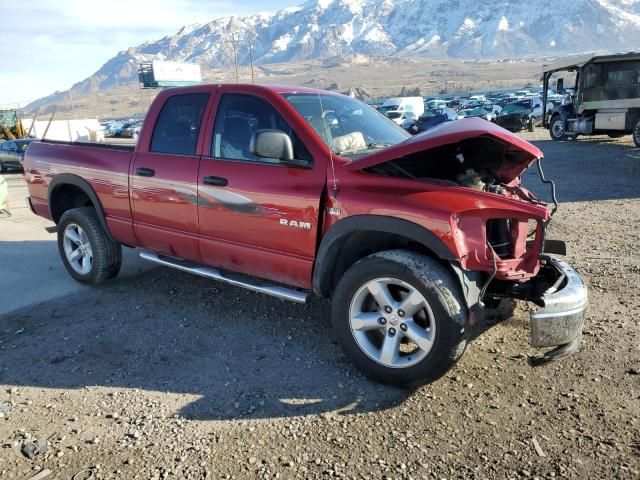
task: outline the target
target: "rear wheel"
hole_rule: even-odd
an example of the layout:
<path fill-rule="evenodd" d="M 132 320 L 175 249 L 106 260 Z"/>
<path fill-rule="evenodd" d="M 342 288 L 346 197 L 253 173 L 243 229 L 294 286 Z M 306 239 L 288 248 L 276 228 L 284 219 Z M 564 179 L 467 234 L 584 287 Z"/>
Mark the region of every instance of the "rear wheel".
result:
<path fill-rule="evenodd" d="M 632 134 L 634 143 L 636 147 L 640 148 L 640 120 L 639 120 L 634 129 Z"/>
<path fill-rule="evenodd" d="M 565 140 L 566 138 L 566 132 L 565 123 L 560 116 L 555 116 L 557 117 L 552 118 L 549 130 L 552 140 L 556 141 Z"/>
<path fill-rule="evenodd" d="M 104 280 L 116 276 L 120 269 L 122 259 L 121 246 L 109 238 L 92 207 L 81 207 L 68 210 L 62 216 L 58 224 L 58 249 L 64 265 L 71 276 L 78 282 L 90 284 L 101 284 Z"/>
<path fill-rule="evenodd" d="M 466 310 L 460 290 L 452 273 L 434 259 L 414 252 L 399 250 L 392 250 L 375 254 L 359 261 L 347 271 L 337 286 L 333 301 L 332 317 L 334 332 L 346 354 L 364 374 L 381 383 L 408 386 L 434 381 L 448 371 L 461 356 L 466 345 Z"/>

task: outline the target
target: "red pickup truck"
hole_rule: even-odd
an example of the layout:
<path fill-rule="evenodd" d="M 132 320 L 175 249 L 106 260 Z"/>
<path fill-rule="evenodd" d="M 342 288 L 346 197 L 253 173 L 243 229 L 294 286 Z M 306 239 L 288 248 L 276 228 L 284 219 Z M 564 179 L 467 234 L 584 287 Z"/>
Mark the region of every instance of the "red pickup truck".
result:
<path fill-rule="evenodd" d="M 548 206 L 521 185 L 520 174 L 535 162 L 542 176 L 540 149 L 492 123 L 473 118 L 448 123 L 413 137 L 367 105 L 343 95 L 299 87 L 244 85 L 203 85 L 162 91 L 151 106 L 135 147 L 36 141 L 28 149 L 24 163 L 32 211 L 57 223 L 59 253 L 70 275 L 80 282 L 97 284 L 117 275 L 121 264 L 121 245 L 141 248 L 141 257 L 156 263 L 297 302 L 307 302 L 310 292 L 332 299 L 332 325 L 337 338 L 358 369 L 379 382 L 402 385 L 432 381 L 445 373 L 463 353 L 472 327 L 481 320 L 484 310 L 505 298 L 524 299 L 540 307 L 531 313 L 531 342 L 534 347 L 556 347 L 535 358 L 544 361 L 569 354 L 579 347 L 588 294 L 579 276 L 567 264 L 548 255 L 561 252 L 564 243 L 545 241 L 545 231 L 552 215 Z"/>

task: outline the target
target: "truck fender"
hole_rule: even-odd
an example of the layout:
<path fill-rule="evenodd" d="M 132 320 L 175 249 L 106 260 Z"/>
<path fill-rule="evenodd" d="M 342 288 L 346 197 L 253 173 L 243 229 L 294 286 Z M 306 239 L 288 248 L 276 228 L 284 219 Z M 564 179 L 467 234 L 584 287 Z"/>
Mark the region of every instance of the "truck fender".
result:
<path fill-rule="evenodd" d="M 52 209 L 52 204 L 51 200 L 52 196 L 58 188 L 68 184 L 78 188 L 88 196 L 96 210 L 97 215 L 100 222 L 110 240 L 115 241 L 112 236 L 107 226 L 104 211 L 98 197 L 93 188 L 86 180 L 74 174 L 63 173 L 61 174 L 55 175 L 49 184 L 48 191 L 48 204 L 50 217 L 56 221 Z"/>
<path fill-rule="evenodd" d="M 568 118 L 573 118 L 576 116 L 572 105 L 562 105 L 553 109 L 550 118 L 550 124 L 555 116 L 560 116 L 565 124 Z"/>
<path fill-rule="evenodd" d="M 337 221 L 324 235 L 320 244 L 314 267 L 312 283 L 314 292 L 321 296 L 328 296 L 333 281 L 332 268 L 336 265 L 343 242 L 348 235 L 357 232 L 387 233 L 397 235 L 424 246 L 438 258 L 450 263 L 459 261 L 446 245 L 432 232 L 419 225 L 407 220 L 392 217 L 376 215 L 355 215 Z"/>

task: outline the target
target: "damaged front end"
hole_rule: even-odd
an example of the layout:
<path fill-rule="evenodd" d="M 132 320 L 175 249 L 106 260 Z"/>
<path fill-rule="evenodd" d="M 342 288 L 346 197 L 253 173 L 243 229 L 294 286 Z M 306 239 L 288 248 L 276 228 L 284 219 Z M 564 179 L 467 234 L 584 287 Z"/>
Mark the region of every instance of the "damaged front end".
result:
<path fill-rule="evenodd" d="M 536 348 L 555 347 L 538 356 L 530 357 L 530 363 L 535 366 L 568 356 L 578 350 L 582 337 L 582 331 L 588 307 L 588 291 L 582 280 L 572 267 L 563 261 L 546 255 L 540 255 L 541 266 L 537 275 L 526 283 L 496 282 L 492 284 L 488 294 L 495 298 L 512 298 L 532 302 L 537 307 L 530 311 L 531 346 Z"/>
<path fill-rule="evenodd" d="M 545 177 L 540 164 L 542 153 L 538 148 L 504 129 L 483 120 L 470 119 L 438 127 L 395 146 L 364 157 L 347 165 L 352 169 L 361 169 L 380 175 L 409 178 L 438 186 L 438 196 L 430 197 L 453 206 L 449 222 L 449 233 L 459 265 L 454 268 L 464 284 L 474 283 L 474 287 L 466 289 L 471 321 L 482 314 L 485 302 L 502 298 L 522 299 L 534 303 L 538 308 L 531 312 L 531 345 L 536 348 L 556 347 L 530 360 L 532 364 L 537 365 L 569 355 L 579 348 L 588 302 L 587 289 L 577 273 L 565 262 L 552 258 L 548 254 L 565 254 L 564 242 L 546 239 L 547 227 L 557 208 L 554 183 Z M 536 163 L 541 182 L 549 186 L 553 205 L 551 209 L 521 185 L 520 176 L 532 163 Z M 467 187 L 462 201 L 459 187 Z"/>

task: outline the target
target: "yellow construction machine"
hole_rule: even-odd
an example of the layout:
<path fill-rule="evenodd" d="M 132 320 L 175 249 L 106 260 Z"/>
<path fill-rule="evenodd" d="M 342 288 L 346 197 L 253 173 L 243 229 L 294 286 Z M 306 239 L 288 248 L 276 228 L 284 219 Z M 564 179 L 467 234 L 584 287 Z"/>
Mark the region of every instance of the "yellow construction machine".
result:
<path fill-rule="evenodd" d="M 0 141 L 8 140 L 12 140 L 24 137 L 28 135 L 23 126 L 21 118 L 19 118 L 17 110 L 0 110 Z"/>

